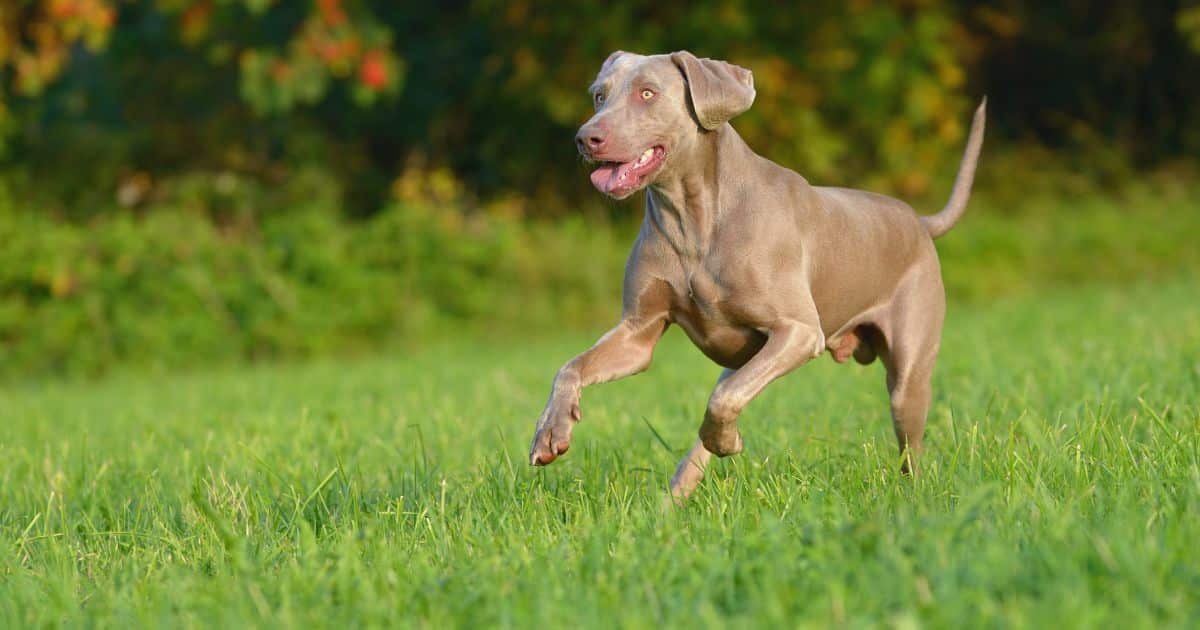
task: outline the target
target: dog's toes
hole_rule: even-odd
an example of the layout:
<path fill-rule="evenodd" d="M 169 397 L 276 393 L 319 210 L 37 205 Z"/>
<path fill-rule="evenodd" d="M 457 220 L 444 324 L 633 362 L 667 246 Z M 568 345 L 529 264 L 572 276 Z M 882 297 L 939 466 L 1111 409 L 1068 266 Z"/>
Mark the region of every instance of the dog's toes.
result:
<path fill-rule="evenodd" d="M 570 428 L 561 428 L 549 428 L 538 433 L 534 440 L 530 454 L 530 463 L 534 466 L 546 466 L 568 451 L 570 447 Z"/>
<path fill-rule="evenodd" d="M 547 450 L 537 449 L 532 452 L 530 456 L 530 464 L 534 466 L 544 466 L 550 464 L 560 456 L 566 453 L 569 449 L 569 444 L 561 443 L 554 446 L 553 450 Z"/>
<path fill-rule="evenodd" d="M 734 425 L 718 425 L 710 427 L 706 425 L 701 427 L 700 437 L 705 449 L 720 457 L 726 457 L 740 453 L 744 446 L 740 433 Z"/>
<path fill-rule="evenodd" d="M 552 463 L 557 456 L 555 452 L 549 448 L 549 439 L 542 431 L 538 431 L 534 438 L 530 453 L 530 464 L 533 466 L 544 466 Z"/>
<path fill-rule="evenodd" d="M 737 454 L 743 451 L 744 445 L 740 433 L 735 428 L 733 431 L 733 443 L 722 456 L 728 456 Z"/>
<path fill-rule="evenodd" d="M 531 450 L 530 459 L 531 466 L 544 466 L 550 464 L 569 450 L 569 441 L 561 441 L 553 442 L 549 439 L 545 440 L 537 440 Z"/>

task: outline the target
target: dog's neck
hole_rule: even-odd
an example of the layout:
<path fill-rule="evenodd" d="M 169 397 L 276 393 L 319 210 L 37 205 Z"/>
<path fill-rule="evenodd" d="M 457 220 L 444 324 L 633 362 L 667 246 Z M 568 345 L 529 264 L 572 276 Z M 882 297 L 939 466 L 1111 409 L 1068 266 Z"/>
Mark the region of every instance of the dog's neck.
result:
<path fill-rule="evenodd" d="M 727 123 L 715 130 L 701 133 L 690 151 L 677 157 L 671 169 L 646 189 L 646 217 L 681 257 L 700 258 L 708 251 L 716 226 L 722 218 L 722 209 L 728 205 L 728 198 L 722 198 L 720 181 L 737 181 L 723 177 L 724 171 L 756 156 L 732 127 Z"/>

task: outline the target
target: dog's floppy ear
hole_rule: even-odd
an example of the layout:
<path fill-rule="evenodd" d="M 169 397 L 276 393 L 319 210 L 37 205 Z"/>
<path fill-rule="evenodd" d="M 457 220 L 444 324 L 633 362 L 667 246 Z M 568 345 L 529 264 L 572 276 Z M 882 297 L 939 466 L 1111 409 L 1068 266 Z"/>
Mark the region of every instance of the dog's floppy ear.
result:
<path fill-rule="evenodd" d="M 672 60 L 685 77 L 696 117 L 701 126 L 708 130 L 714 130 L 735 116 L 748 110 L 755 97 L 752 71 L 723 61 L 699 58 L 686 50 L 670 54 Z"/>

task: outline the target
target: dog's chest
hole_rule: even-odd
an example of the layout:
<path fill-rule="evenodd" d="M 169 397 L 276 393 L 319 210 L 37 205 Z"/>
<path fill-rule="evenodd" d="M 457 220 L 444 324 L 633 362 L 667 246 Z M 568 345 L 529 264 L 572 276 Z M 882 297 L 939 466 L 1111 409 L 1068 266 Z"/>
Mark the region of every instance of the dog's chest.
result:
<path fill-rule="evenodd" d="M 741 297 L 736 286 L 730 286 L 722 281 L 721 268 L 713 269 L 700 264 L 692 268 L 684 267 L 683 273 L 671 282 L 674 292 L 672 307 L 672 315 L 675 320 L 698 331 L 703 335 L 707 332 L 717 333 L 725 329 L 741 329 L 745 323 L 743 313 L 744 309 L 736 308 Z"/>
<path fill-rule="evenodd" d="M 675 293 L 671 311 L 671 319 L 682 328 L 697 347 L 715 362 L 726 367 L 736 368 L 743 364 L 760 349 L 765 340 L 761 333 L 752 328 L 738 323 L 735 314 L 727 311 L 731 303 L 728 289 L 720 285 L 717 278 L 708 273 L 693 273 L 684 276 L 672 283 Z"/>
<path fill-rule="evenodd" d="M 690 269 L 685 268 L 681 278 L 674 284 L 677 307 L 688 312 L 692 315 L 707 319 L 720 318 L 720 304 L 723 300 L 725 291 L 718 283 L 716 276 L 700 264 Z"/>

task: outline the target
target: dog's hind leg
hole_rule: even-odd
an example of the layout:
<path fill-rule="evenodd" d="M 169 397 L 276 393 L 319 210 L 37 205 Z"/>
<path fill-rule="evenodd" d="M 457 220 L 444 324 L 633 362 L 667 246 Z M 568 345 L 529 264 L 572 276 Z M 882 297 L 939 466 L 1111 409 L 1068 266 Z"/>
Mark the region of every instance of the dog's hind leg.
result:
<path fill-rule="evenodd" d="M 697 438 L 687 454 L 681 459 L 671 480 L 669 502 L 673 502 L 685 499 L 691 494 L 702 480 L 706 469 L 713 454 L 705 448 L 701 439 Z M 718 384 L 733 374 L 734 370 L 730 369 L 724 369 L 718 379 Z"/>
<path fill-rule="evenodd" d="M 933 356 L 929 356 L 910 363 L 888 365 L 887 383 L 889 391 L 893 426 L 900 452 L 904 457 L 900 470 L 905 473 L 917 473 L 917 461 L 924 450 L 923 439 L 931 398 L 930 378 L 932 374 Z"/>
<path fill-rule="evenodd" d="M 927 280 L 923 286 L 905 292 L 893 307 L 891 321 L 880 354 L 886 368 L 893 426 L 903 460 L 901 472 L 916 474 L 918 460 L 924 449 L 923 440 L 931 398 L 931 380 L 939 347 L 944 313 L 944 296 L 940 277 L 932 274 L 933 281 Z"/>
<path fill-rule="evenodd" d="M 668 501 L 681 501 L 691 495 L 703 478 L 707 467 L 712 455 L 704 446 L 698 437 L 688 452 L 678 464 L 670 483 L 670 494 Z"/>

